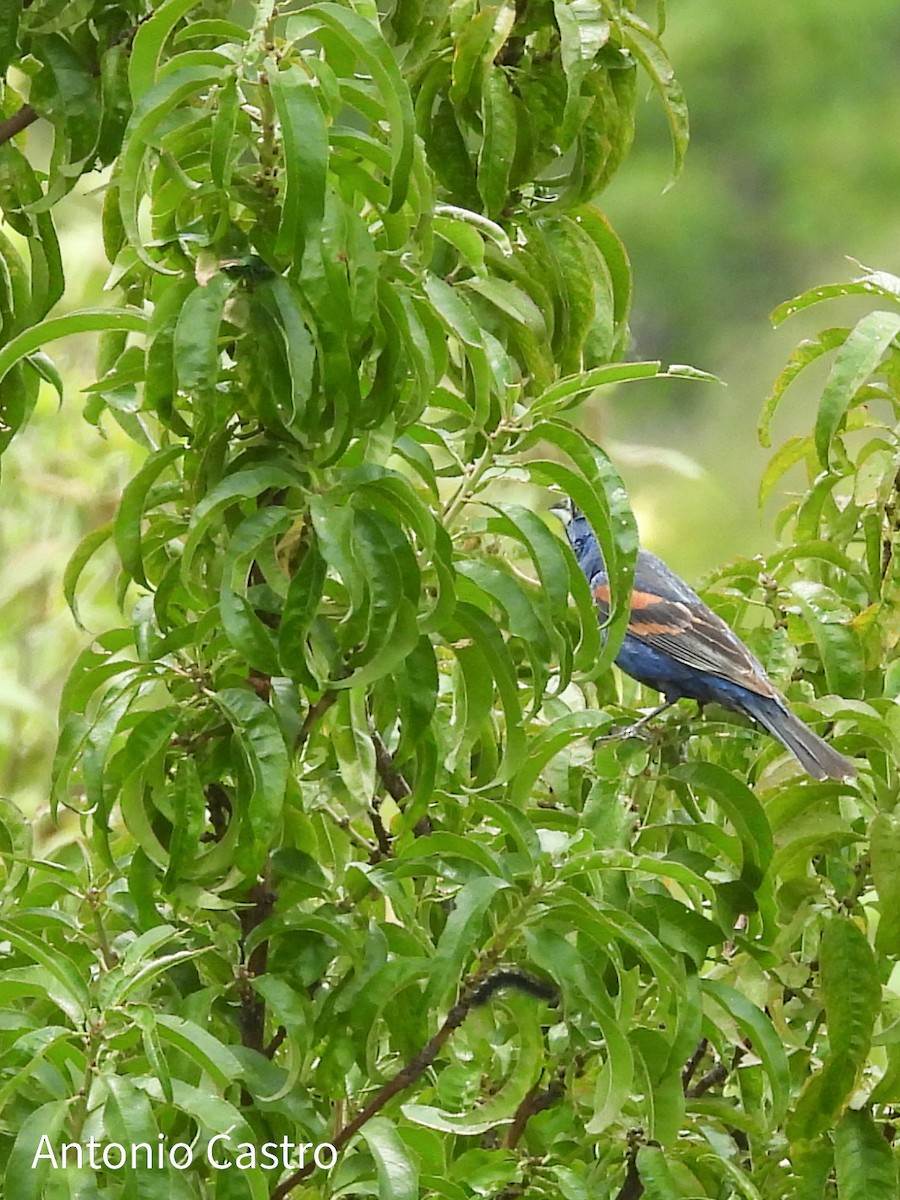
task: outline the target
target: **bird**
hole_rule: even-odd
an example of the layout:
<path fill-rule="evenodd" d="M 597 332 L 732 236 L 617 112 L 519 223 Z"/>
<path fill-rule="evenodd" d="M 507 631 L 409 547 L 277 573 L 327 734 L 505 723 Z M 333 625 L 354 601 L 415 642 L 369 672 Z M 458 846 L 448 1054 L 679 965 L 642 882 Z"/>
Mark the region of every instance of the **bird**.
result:
<path fill-rule="evenodd" d="M 786 748 L 812 778 L 841 780 L 856 777 L 855 765 L 829 745 L 792 712 L 787 700 L 767 675 L 765 669 L 724 620 L 714 613 L 697 594 L 657 556 L 642 548 L 638 550 L 627 632 L 614 662 L 629 676 L 663 694 L 665 701 L 629 730 L 634 730 L 683 698 L 693 699 L 701 706 L 713 702 L 727 709 L 748 715 Z M 586 517 L 571 501 L 550 510 L 563 521 L 573 553 L 588 582 L 602 622 L 609 614 L 610 591 L 608 575 L 598 540 Z"/>

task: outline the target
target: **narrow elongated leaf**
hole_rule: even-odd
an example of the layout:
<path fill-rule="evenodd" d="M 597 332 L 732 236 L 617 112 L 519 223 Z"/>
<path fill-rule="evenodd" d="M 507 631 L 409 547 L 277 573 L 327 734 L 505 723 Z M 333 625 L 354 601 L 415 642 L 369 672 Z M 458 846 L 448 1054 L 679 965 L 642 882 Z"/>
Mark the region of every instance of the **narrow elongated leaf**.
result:
<path fill-rule="evenodd" d="M 245 801 L 248 831 L 238 851 L 238 864 L 246 874 L 252 874 L 260 864 L 270 841 L 277 831 L 287 785 L 289 757 L 274 711 L 251 691 L 237 688 L 228 688 L 216 694 L 215 699 L 234 729 L 237 745 L 246 765 L 252 789 Z"/>
<path fill-rule="evenodd" d="M 891 955 L 900 954 L 900 822 L 896 815 L 882 812 L 876 815 L 870 827 L 870 851 L 873 880 L 878 894 L 880 915 L 876 935 L 876 947 L 882 953 Z"/>
<path fill-rule="evenodd" d="M 864 1110 L 847 1110 L 837 1126 L 834 1138 L 834 1160 L 837 1182 L 837 1193 L 839 1200 L 893 1200 L 897 1193 L 897 1171 L 890 1144 L 875 1124 L 870 1113 Z"/>
<path fill-rule="evenodd" d="M 889 345 L 900 331 L 900 313 L 876 311 L 868 314 L 860 320 L 838 350 L 820 401 L 815 428 L 815 444 L 823 468 L 828 469 L 832 441 L 849 408 L 855 394 L 877 367 Z"/>
<path fill-rule="evenodd" d="M 453 909 L 448 918 L 438 944 L 430 975 L 426 999 L 426 1004 L 441 1003 L 450 989 L 457 985 L 463 974 L 463 969 L 479 945 L 484 915 L 490 906 L 497 892 L 509 886 L 504 879 L 487 876 L 475 879 L 465 885 L 456 895 Z"/>
<path fill-rule="evenodd" d="M 772 859 L 773 847 L 772 833 L 765 812 L 751 789 L 725 768 L 715 763 L 690 763 L 677 768 L 673 773 L 674 777 L 701 788 L 715 799 L 716 803 L 723 809 L 740 837 L 744 856 L 743 877 L 751 888 L 757 889 Z"/>
<path fill-rule="evenodd" d="M 161 474 L 183 454 L 183 446 L 169 446 L 155 452 L 148 457 L 134 476 L 124 488 L 116 517 L 113 524 L 113 535 L 122 565 L 132 578 L 145 587 L 149 587 L 144 570 L 141 525 L 148 493 Z"/>
<path fill-rule="evenodd" d="M 323 217 L 328 153 L 328 137 L 323 112 L 308 74 L 295 64 L 281 71 L 273 60 L 268 60 L 267 77 L 281 127 L 285 168 L 285 189 L 276 249 L 279 254 L 291 256 L 298 271 L 307 240 L 314 235 Z"/>
<path fill-rule="evenodd" d="M 363 1126 L 362 1135 L 375 1160 L 378 1172 L 378 1200 L 417 1200 L 419 1193 L 418 1171 L 408 1150 L 399 1136 L 393 1122 L 382 1116 L 375 1116 Z"/>
<path fill-rule="evenodd" d="M 866 1059 L 881 1001 L 881 988 L 876 960 L 865 935 L 852 919 L 836 917 L 827 922 L 821 941 L 819 955 L 821 986 L 827 1024 L 830 1053 L 835 1056 L 843 1056 L 860 1069 Z M 848 1083 L 848 1093 L 852 1088 L 852 1078 Z"/>
<path fill-rule="evenodd" d="M 392 173 L 389 211 L 396 212 L 401 208 L 407 198 L 414 151 L 414 112 L 408 88 L 386 44 L 375 26 L 353 11 L 331 2 L 306 7 L 303 11 L 304 18 L 319 21 L 337 35 L 363 62 L 379 86 L 387 113 L 390 130 Z"/>
<path fill-rule="evenodd" d="M 789 1064 L 782 1042 L 766 1015 L 737 990 L 719 981 L 711 979 L 702 979 L 700 985 L 703 993 L 725 1009 L 752 1043 L 755 1053 L 763 1060 L 772 1097 L 772 1121 L 775 1125 L 782 1120 L 786 1112 L 791 1093 Z"/>
<path fill-rule="evenodd" d="M 646 23 L 632 13 L 625 11 L 622 15 L 622 20 L 625 43 L 648 74 L 659 93 L 670 129 L 674 155 L 672 182 L 681 171 L 689 138 L 689 127 L 687 107 L 682 89 L 675 76 L 674 70 L 662 46 L 658 36 Z"/>

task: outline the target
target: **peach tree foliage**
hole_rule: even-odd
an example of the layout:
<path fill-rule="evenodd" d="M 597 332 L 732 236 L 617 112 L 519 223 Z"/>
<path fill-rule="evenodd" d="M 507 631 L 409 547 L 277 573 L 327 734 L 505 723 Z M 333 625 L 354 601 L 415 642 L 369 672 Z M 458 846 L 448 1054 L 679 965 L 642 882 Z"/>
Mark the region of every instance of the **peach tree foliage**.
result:
<path fill-rule="evenodd" d="M 637 537 L 626 495 L 609 459 L 579 428 L 578 407 L 604 385 L 683 370 L 624 361 L 631 287 L 627 255 L 595 199 L 627 154 L 641 75 L 661 94 L 679 170 L 687 136 L 685 105 L 660 41 L 664 4 L 648 18 L 612 0 L 531 0 L 512 6 L 433 0 L 340 4 L 35 0 L 2 7 L 0 55 L 8 72 L 0 121 L 0 396 L 3 446 L 26 425 L 42 382 L 64 392 L 46 346 L 71 333 L 99 333 L 98 367 L 83 413 L 96 426 L 117 423 L 145 454 L 111 522 L 86 538 L 61 581 L 77 621 L 79 580 L 95 553 L 116 549 L 122 624 L 91 635 L 62 696 L 51 800 L 68 833 L 43 846 L 12 799 L 3 802 L 0 1147 L 8 1196 L 252 1197 L 298 1195 L 619 1197 L 894 1195 L 891 1111 L 900 1085 L 891 966 L 898 949 L 895 672 L 897 281 L 871 272 L 852 288 L 879 295 L 885 309 L 797 351 L 766 410 L 808 361 L 835 352 L 814 433 L 777 451 L 763 488 L 802 462 L 809 480 L 780 523 L 786 546 L 768 564 L 736 563 L 717 576 L 707 598 L 743 631 L 807 718 L 829 718 L 837 744 L 864 762 L 859 788 L 802 779 L 777 745 L 737 722 L 676 710 L 650 740 L 593 741 L 647 699 L 608 671 L 624 629 Z M 53 218 L 80 177 L 108 166 L 101 219 L 112 304 L 71 313 L 57 309 L 65 284 Z M 31 1171 L 39 1135 L 61 1141 L 196 1142 L 197 1170 Z M 571 494 L 596 526 L 610 569 L 614 605 L 604 645 L 585 583 L 557 532 L 520 495 Z M 201 1147 L 229 1127 L 236 1142 L 332 1141 L 341 1156 L 332 1173 L 205 1168 Z M 52 130 L 49 161 L 37 158 L 27 129 Z"/>

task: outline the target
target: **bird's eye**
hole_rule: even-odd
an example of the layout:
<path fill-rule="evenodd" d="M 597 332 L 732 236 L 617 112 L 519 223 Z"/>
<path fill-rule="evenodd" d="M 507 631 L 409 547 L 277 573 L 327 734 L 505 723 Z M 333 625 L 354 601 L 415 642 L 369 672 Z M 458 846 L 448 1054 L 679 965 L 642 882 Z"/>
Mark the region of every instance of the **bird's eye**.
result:
<path fill-rule="evenodd" d="M 576 537 L 573 542 L 573 549 L 576 555 L 579 555 L 583 550 L 585 543 L 585 539 L 582 537 Z"/>

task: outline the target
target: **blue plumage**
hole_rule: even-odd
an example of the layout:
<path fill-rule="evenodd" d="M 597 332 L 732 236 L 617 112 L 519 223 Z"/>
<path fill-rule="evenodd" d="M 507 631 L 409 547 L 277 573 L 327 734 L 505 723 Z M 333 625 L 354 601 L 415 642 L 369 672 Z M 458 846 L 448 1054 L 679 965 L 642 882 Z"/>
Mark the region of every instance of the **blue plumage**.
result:
<path fill-rule="evenodd" d="M 856 768 L 791 713 L 787 700 L 767 676 L 762 665 L 724 621 L 711 611 L 691 588 L 654 555 L 641 549 L 637 560 L 628 630 L 616 659 L 617 665 L 634 679 L 663 693 L 667 706 L 681 698 L 691 698 L 702 704 L 714 702 L 728 709 L 749 715 L 789 750 L 812 777 L 841 779 L 855 776 Z M 608 577 L 599 544 L 585 517 L 575 508 L 557 511 L 565 520 L 567 534 L 577 560 L 590 585 L 602 620 L 608 615 L 609 595 Z"/>

